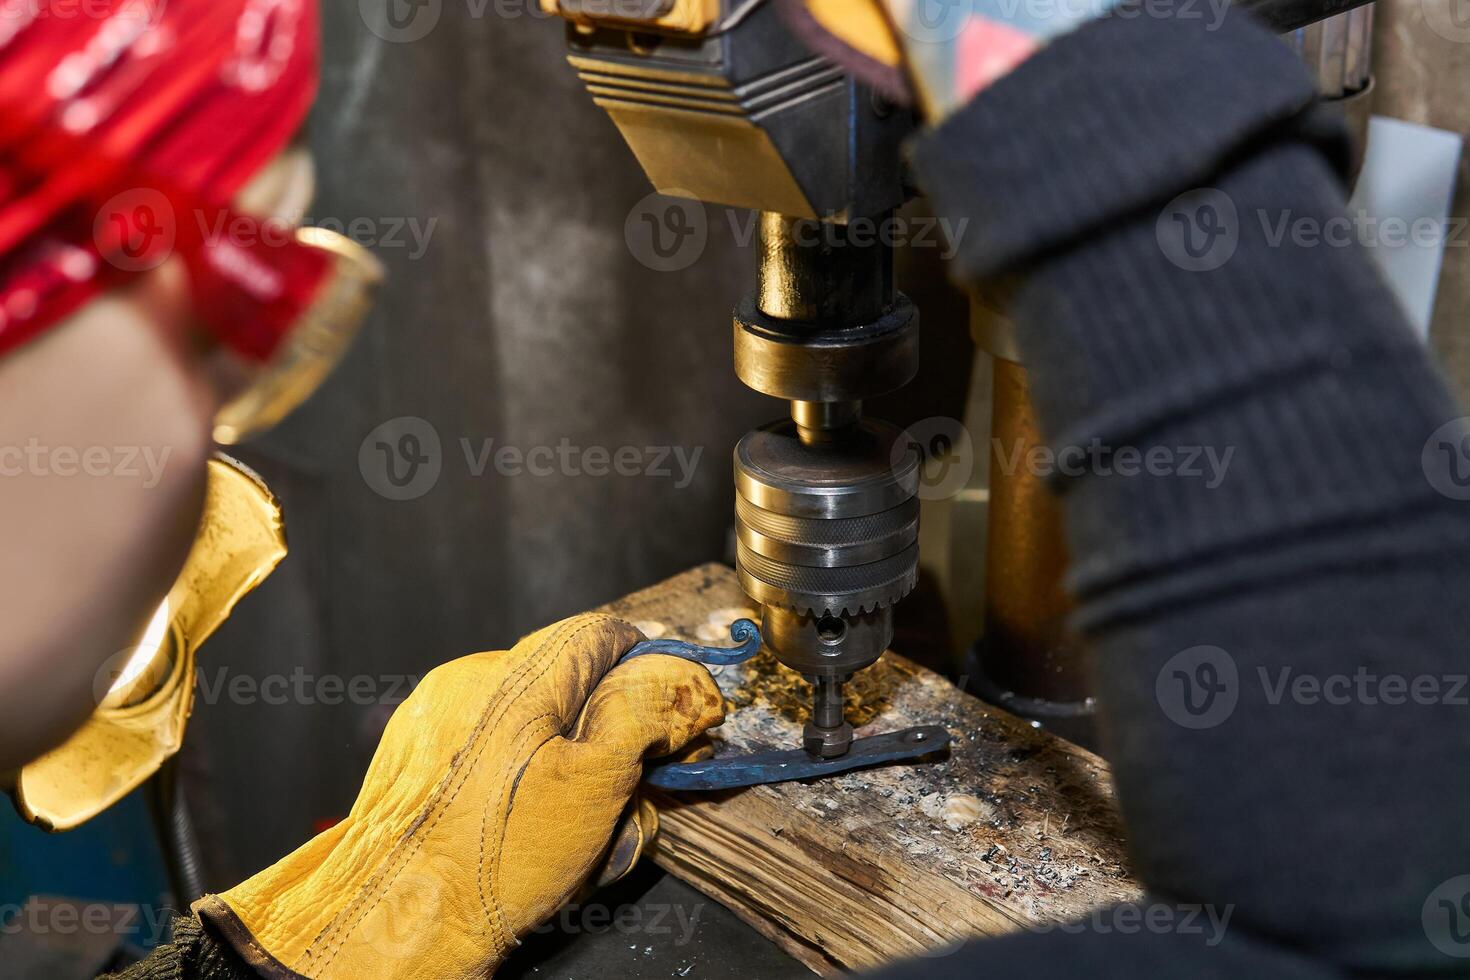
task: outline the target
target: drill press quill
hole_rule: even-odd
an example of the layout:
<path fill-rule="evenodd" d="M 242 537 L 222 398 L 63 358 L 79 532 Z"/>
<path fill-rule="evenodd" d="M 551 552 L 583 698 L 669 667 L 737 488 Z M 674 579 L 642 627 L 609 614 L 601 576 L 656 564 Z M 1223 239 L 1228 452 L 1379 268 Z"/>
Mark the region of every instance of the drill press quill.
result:
<path fill-rule="evenodd" d="M 916 584 L 918 548 L 917 460 L 892 424 L 862 418 L 862 400 L 905 384 L 917 370 L 917 314 L 911 302 L 892 289 L 891 250 L 882 244 L 825 247 L 802 244 L 811 222 L 766 212 L 761 219 L 761 257 L 758 287 L 738 304 L 734 319 L 735 367 L 742 381 L 759 392 L 790 401 L 790 417 L 749 432 L 735 448 L 737 570 L 744 590 L 761 604 L 765 637 L 776 658 L 813 681 L 814 700 L 803 743 L 814 756 L 835 757 L 849 751 L 853 731 L 843 718 L 843 685 L 853 673 L 875 662 L 892 640 L 892 609 Z"/>

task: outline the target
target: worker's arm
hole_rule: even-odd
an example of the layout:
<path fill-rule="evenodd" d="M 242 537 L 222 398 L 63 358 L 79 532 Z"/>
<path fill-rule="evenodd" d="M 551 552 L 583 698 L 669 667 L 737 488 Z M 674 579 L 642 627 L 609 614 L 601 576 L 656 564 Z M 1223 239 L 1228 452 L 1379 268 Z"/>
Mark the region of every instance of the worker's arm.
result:
<path fill-rule="evenodd" d="M 173 258 L 125 288 L 105 292 L 31 342 L 0 359 L 0 552 L 0 774 L 34 759 L 63 741 L 97 708 L 99 678 L 120 652 L 134 646 L 178 574 L 198 530 L 216 411 L 240 390 L 239 365 L 229 354 L 202 341 L 184 263 Z M 278 222 L 295 220 L 315 188 L 311 158 L 304 150 L 287 150 L 262 169 L 236 196 L 240 211 Z"/>
<path fill-rule="evenodd" d="M 586 886 L 614 880 L 631 868 L 657 827 L 656 813 L 635 798 L 645 758 L 673 754 L 723 719 L 723 700 L 706 667 L 666 655 L 641 656 L 619 665 L 621 655 L 642 637 L 633 626 L 605 615 L 583 615 L 524 637 L 512 650 L 477 654 L 444 665 L 429 674 L 392 716 L 348 817 L 237 887 L 194 903 L 198 918 L 181 922 L 181 937 L 120 978 L 251 976 L 324 980 L 411 976 L 454 978 L 488 976 L 529 933 Z"/>
<path fill-rule="evenodd" d="M 130 288 L 100 297 L 45 336 L 0 361 L 0 573 L 0 772 L 27 762 L 59 744 L 96 708 L 97 679 L 107 660 L 136 642 L 186 557 L 199 520 L 211 443 L 210 421 L 220 399 L 188 319 L 187 280 L 179 263 L 169 263 Z"/>
<path fill-rule="evenodd" d="M 98 980 L 260 980 L 261 975 L 236 953 L 230 945 L 215 936 L 195 916 L 180 916 L 174 920 L 171 940 L 155 949 L 148 957 L 120 972 L 108 975 Z"/>
<path fill-rule="evenodd" d="M 1006 287 L 1041 426 L 1052 448 L 1100 446 L 1102 465 L 1060 480 L 1078 621 L 1092 647 L 1105 753 L 1114 768 L 1135 871 L 1159 903 L 1204 905 L 1229 918 L 1223 941 L 1100 918 L 1082 933 L 1024 934 L 895 970 L 888 977 L 1028 976 L 1198 976 L 1420 975 L 1465 965 L 1451 957 L 1469 900 L 1446 881 L 1470 873 L 1466 636 L 1470 634 L 1470 503 L 1463 502 L 1464 428 L 1432 439 L 1458 409 L 1365 250 L 1295 231 L 1343 226 L 1345 142 L 1340 128 L 1313 109 L 1312 84 L 1289 49 L 1245 17 L 1167 19 L 1141 15 L 1101 20 L 1047 46 L 956 113 L 917 149 L 917 175 L 940 209 L 968 231 L 959 245 L 959 273 L 982 288 Z"/>

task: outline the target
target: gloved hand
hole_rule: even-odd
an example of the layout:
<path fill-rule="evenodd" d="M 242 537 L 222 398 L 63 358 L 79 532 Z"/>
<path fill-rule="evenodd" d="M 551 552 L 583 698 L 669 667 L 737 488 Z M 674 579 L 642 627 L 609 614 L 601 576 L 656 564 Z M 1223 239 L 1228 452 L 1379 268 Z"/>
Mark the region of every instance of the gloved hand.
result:
<path fill-rule="evenodd" d="M 791 23 L 820 50 L 887 95 L 916 103 L 929 122 L 936 122 L 970 100 L 976 93 L 1016 67 L 1043 44 L 1112 8 L 1119 0 L 1058 0 L 1042 5 L 1003 0 L 783 0 Z"/>
<path fill-rule="evenodd" d="M 723 699 L 705 667 L 655 654 L 612 668 L 619 656 L 642 637 L 634 627 L 610 616 L 581 615 L 529 635 L 509 651 L 475 654 L 434 669 L 392 716 L 349 816 L 267 870 L 222 894 L 201 899 L 194 909 L 264 975 L 317 978 L 421 977 L 439 979 L 486 976 L 532 930 L 571 898 L 606 860 L 627 868 L 655 828 L 647 823 L 653 811 L 633 802 L 645 758 L 672 754 L 723 719 Z"/>

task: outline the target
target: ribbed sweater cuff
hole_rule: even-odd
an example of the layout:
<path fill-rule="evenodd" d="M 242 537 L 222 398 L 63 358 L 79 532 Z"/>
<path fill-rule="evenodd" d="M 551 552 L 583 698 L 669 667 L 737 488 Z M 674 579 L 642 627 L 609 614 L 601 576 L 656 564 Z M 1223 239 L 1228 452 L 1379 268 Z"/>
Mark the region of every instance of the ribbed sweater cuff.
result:
<path fill-rule="evenodd" d="M 1214 20 L 1119 14 L 1094 21 L 1048 45 L 915 144 L 916 176 L 942 213 L 968 215 L 978 230 L 960 243 L 955 271 L 967 283 L 994 277 L 1134 212 L 1156 208 L 1182 191 L 1205 184 L 1256 143 L 1288 131 L 1319 146 L 1344 175 L 1352 155 L 1347 129 L 1332 115 L 1311 111 L 1317 93 L 1300 58 L 1245 12 L 1229 10 Z"/>
<path fill-rule="evenodd" d="M 1302 543 L 1330 528 L 1386 526 L 1451 504 L 1426 479 L 1419 452 L 1437 426 L 1458 414 L 1363 247 L 1299 239 L 1292 228 L 1323 229 L 1343 217 L 1339 128 L 1308 106 L 1312 89 L 1290 49 L 1241 16 L 1211 32 L 1199 24 L 1162 20 L 1099 21 L 1041 52 L 928 139 L 919 154 L 920 174 L 946 216 L 970 219 L 958 255 L 970 281 L 1024 269 L 1010 303 L 1041 429 L 1050 447 L 1085 463 L 1052 477 L 1065 498 L 1072 581 L 1082 627 L 1189 598 L 1180 589 L 1226 586 L 1226 577 L 1259 573 L 1273 549 L 1290 548 L 1301 564 L 1327 560 Z M 1205 195 L 1225 233 L 1221 252 L 1200 263 L 1180 248 L 1170 204 L 1182 191 Z M 1152 453 L 1163 462 L 1156 474 L 1140 466 Z M 1184 224 L 1200 218 L 1186 207 Z"/>

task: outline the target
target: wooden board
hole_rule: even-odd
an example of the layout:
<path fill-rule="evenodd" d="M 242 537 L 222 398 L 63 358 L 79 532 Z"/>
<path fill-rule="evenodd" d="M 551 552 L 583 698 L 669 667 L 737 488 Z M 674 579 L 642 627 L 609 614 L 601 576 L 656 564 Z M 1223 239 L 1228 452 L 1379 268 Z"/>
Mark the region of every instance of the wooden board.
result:
<path fill-rule="evenodd" d="M 961 692 L 937 675 L 891 652 L 849 684 L 848 713 L 860 736 L 924 723 L 943 723 L 955 738 L 947 761 L 871 769 L 804 784 L 791 783 L 720 794 L 659 795 L 662 821 L 655 857 L 660 866 L 722 903 L 819 974 L 830 975 L 924 953 L 973 935 L 997 935 L 1035 924 L 1076 918 L 1095 907 L 1141 896 L 1127 872 L 1109 772 L 1103 760 Z M 716 754 L 798 745 L 809 693 L 807 684 L 764 652 L 745 665 L 713 669 L 729 704 L 728 720 L 717 732 Z M 728 645 L 728 622 L 754 612 L 729 567 L 704 565 L 604 607 L 657 635 Z"/>

